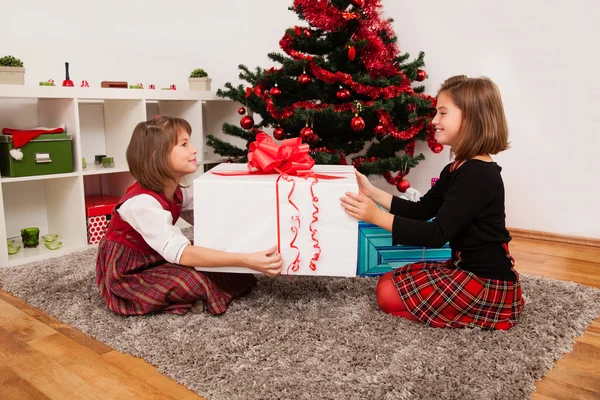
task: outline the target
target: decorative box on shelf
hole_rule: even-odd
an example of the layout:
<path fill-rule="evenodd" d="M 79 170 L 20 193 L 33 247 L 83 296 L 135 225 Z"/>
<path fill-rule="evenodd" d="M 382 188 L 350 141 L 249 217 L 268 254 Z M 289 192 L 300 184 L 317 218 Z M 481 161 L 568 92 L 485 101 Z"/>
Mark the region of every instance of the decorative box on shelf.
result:
<path fill-rule="evenodd" d="M 87 223 L 88 244 L 98 244 L 105 234 L 114 206 L 119 203 L 120 197 L 104 195 L 90 195 L 85 197 L 85 203 Z"/>
<path fill-rule="evenodd" d="M 412 263 L 424 261 L 429 262 L 436 262 L 448 260 L 451 256 L 451 250 L 447 242 L 442 248 L 429 248 L 414 246 L 392 245 L 392 236 L 391 232 L 372 224 L 360 221 L 358 226 L 359 230 L 358 269 L 358 275 L 380 275 L 392 270 L 403 266 Z"/>
<path fill-rule="evenodd" d="M 28 143 L 16 150 L 14 147 L 12 135 L 0 135 L 0 167 L 2 176 L 17 177 L 63 173 L 73 172 L 72 139 L 70 134 L 66 133 L 55 133 L 51 134 L 43 134 L 33 139 Z"/>
<path fill-rule="evenodd" d="M 286 176 L 278 174 L 250 174 L 246 164 L 223 163 L 198 177 L 193 181 L 194 199 L 194 245 L 232 252 L 252 252 L 267 249 L 277 244 L 284 261 L 282 274 L 324 276 L 356 276 L 358 222 L 346 214 L 340 203 L 340 198 L 347 192 L 357 192 L 358 188 L 353 166 L 315 165 L 308 176 Z M 227 272 L 253 272 L 247 269 L 231 267 L 203 269 L 205 270 Z"/>

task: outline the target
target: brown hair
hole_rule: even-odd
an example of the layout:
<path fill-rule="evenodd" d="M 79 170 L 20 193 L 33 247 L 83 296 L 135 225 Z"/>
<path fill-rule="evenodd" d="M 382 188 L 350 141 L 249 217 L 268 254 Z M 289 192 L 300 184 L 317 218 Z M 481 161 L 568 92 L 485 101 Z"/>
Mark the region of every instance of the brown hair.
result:
<path fill-rule="evenodd" d="M 129 144 L 126 151 L 126 157 L 130 172 L 142 187 L 157 192 L 163 192 L 166 180 L 176 181 L 169 166 L 169 157 L 172 149 L 177 143 L 179 130 L 183 129 L 191 135 L 191 125 L 185 120 L 180 118 L 164 116 L 158 116 L 147 121 L 138 123 L 134 130 Z"/>
<path fill-rule="evenodd" d="M 483 154 L 496 154 L 509 148 L 508 137 L 508 129 L 501 94 L 496 84 L 488 77 L 470 78 L 464 75 L 450 77 L 444 82 L 438 92 L 438 96 L 442 93 L 447 94 L 461 111 L 463 118 L 460 131 L 452 148 L 456 160 L 464 161 Z"/>

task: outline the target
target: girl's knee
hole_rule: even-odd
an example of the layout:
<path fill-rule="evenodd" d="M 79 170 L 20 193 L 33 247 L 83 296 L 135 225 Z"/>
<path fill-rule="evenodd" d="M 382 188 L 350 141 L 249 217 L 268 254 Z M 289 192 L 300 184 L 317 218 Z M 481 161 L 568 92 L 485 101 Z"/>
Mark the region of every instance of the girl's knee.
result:
<path fill-rule="evenodd" d="M 394 283 L 391 279 L 384 280 L 382 276 L 382 278 L 378 284 L 376 292 L 378 304 L 381 310 L 387 313 L 391 313 L 399 310 L 403 308 L 403 304 L 397 289 Z"/>

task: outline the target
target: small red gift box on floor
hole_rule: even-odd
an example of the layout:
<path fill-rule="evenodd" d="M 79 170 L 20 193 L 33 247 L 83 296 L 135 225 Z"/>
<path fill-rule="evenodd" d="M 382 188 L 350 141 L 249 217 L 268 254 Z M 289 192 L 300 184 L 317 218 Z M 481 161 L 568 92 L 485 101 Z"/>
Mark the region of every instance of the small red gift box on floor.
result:
<path fill-rule="evenodd" d="M 85 197 L 85 201 L 87 222 L 87 226 L 88 244 L 94 244 L 99 243 L 106 231 L 111 215 L 113 209 L 120 199 L 121 197 L 104 195 L 91 195 Z"/>

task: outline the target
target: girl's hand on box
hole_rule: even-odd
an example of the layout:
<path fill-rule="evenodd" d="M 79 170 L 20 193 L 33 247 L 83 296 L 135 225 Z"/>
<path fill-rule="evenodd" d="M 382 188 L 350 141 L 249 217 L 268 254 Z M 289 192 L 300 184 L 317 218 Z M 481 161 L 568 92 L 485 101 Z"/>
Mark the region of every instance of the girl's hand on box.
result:
<path fill-rule="evenodd" d="M 272 277 L 280 274 L 283 266 L 283 261 L 281 254 L 277 253 L 277 246 L 273 246 L 272 248 L 265 250 L 246 254 L 246 266 L 251 269 Z"/>
<path fill-rule="evenodd" d="M 375 190 L 375 186 L 371 183 L 365 175 L 361 173 L 357 170 L 355 170 L 355 172 L 359 189 L 359 192 L 363 194 L 367 197 L 371 198 Z"/>
<path fill-rule="evenodd" d="M 341 197 L 341 205 L 349 215 L 358 220 L 371 223 L 375 223 L 377 214 L 381 211 L 373 201 L 364 194 L 359 194 L 347 192 L 345 197 Z"/>

